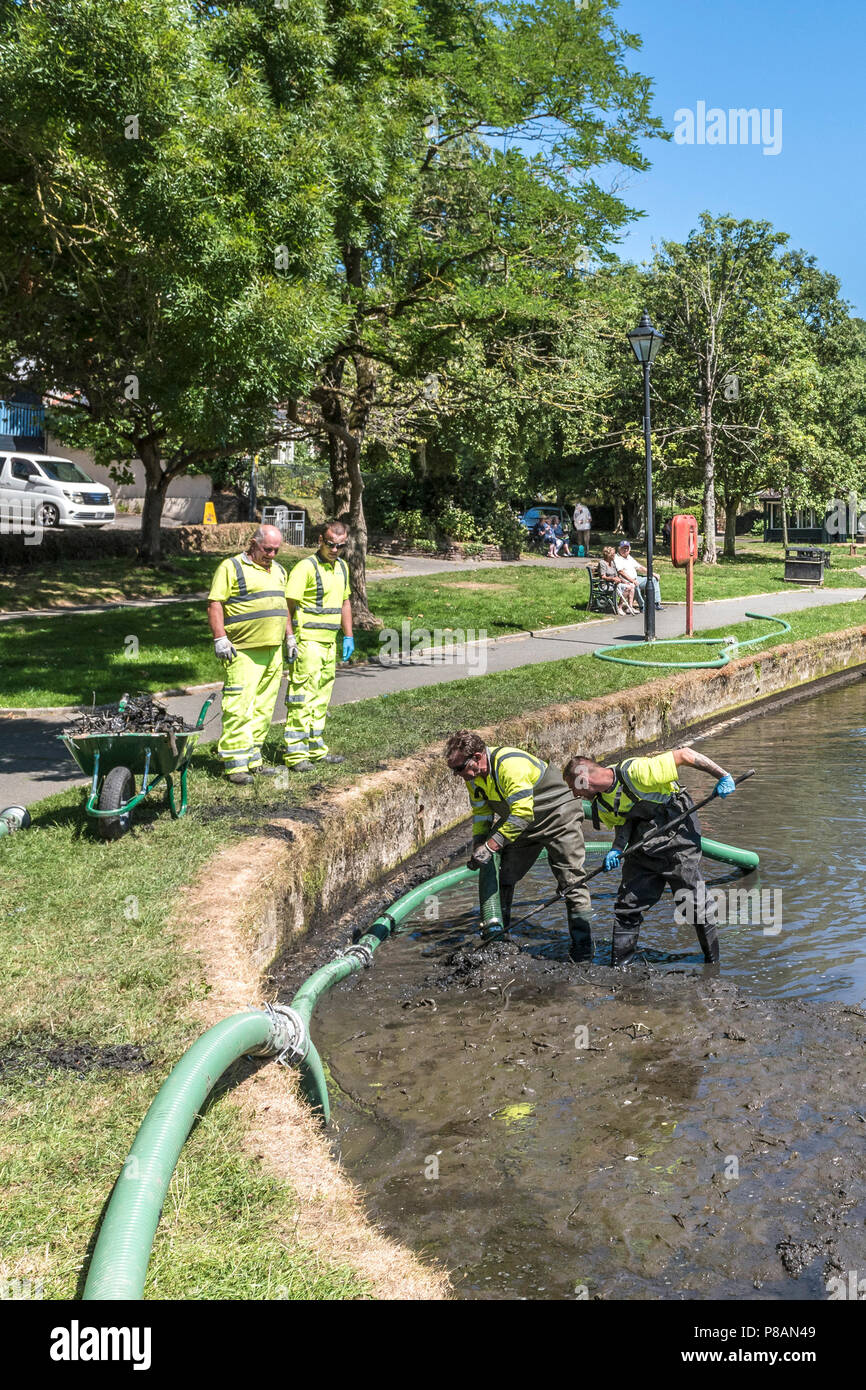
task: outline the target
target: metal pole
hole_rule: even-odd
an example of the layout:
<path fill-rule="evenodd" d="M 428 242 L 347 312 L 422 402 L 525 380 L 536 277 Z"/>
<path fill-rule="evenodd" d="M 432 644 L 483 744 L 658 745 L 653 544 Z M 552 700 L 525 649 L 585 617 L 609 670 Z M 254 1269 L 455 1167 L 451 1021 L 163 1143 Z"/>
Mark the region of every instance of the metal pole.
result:
<path fill-rule="evenodd" d="M 692 637 L 694 629 L 693 608 L 693 597 L 694 589 L 693 585 L 694 569 L 694 560 L 690 557 L 687 564 L 686 610 L 686 637 Z"/>
<path fill-rule="evenodd" d="M 647 573 L 645 590 L 644 615 L 645 640 L 651 642 L 655 640 L 655 605 L 653 579 L 653 552 L 654 530 L 652 482 L 651 432 L 650 409 L 650 365 L 647 361 L 643 364 L 644 378 L 644 421 L 646 464 L 646 526 L 647 548 Z"/>

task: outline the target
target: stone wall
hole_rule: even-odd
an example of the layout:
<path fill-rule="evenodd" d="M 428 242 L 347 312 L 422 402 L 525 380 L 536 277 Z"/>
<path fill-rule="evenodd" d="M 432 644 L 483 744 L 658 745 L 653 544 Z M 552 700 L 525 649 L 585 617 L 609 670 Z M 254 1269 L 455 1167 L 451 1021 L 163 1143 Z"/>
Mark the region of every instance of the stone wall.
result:
<path fill-rule="evenodd" d="M 38 545 L 26 544 L 26 536 L 12 534 L 0 535 L 0 567 L 16 565 L 60 565 L 78 560 L 96 560 L 108 557 L 136 557 L 140 541 L 140 530 L 94 530 L 60 528 L 45 531 Z M 254 529 L 254 523 L 234 522 L 217 525 L 191 525 L 162 529 L 163 556 L 240 551 L 246 544 Z"/>

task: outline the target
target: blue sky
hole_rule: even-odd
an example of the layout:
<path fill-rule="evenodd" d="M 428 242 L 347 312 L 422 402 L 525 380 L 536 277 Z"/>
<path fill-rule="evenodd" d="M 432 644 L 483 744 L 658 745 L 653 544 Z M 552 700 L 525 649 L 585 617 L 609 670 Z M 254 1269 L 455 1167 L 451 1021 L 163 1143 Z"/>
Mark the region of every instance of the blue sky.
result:
<path fill-rule="evenodd" d="M 866 4 L 861 0 L 825 0 L 819 4 L 778 0 L 621 0 L 617 23 L 643 37 L 643 48 L 633 55 L 629 66 L 652 77 L 655 87 L 654 110 L 673 131 L 677 109 L 696 107 L 782 109 L 782 147 L 777 155 L 765 155 L 760 145 L 680 144 L 652 141 L 647 144 L 652 169 L 629 177 L 623 196 L 628 205 L 647 213 L 624 235 L 619 254 L 638 261 L 651 257 L 654 240 L 684 240 L 702 210 L 770 221 L 777 229 L 790 233 L 790 245 L 815 255 L 821 267 L 837 275 L 856 312 L 866 317 L 866 118 L 862 96 L 866 85 Z"/>

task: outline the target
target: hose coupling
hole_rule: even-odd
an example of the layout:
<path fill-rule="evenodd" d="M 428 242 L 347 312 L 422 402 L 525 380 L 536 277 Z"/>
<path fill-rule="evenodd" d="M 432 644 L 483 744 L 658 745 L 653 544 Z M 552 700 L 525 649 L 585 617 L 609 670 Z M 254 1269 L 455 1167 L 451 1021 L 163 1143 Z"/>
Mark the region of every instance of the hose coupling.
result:
<path fill-rule="evenodd" d="M 278 1065 L 296 1066 L 305 1060 L 311 1044 L 311 1040 L 304 1021 L 298 1012 L 289 1006 L 281 1004 L 265 1004 L 265 1010 L 271 1020 L 272 1036 L 257 1055 L 274 1056 Z"/>
<path fill-rule="evenodd" d="M 338 957 L 354 957 L 360 961 L 361 965 L 364 969 L 368 968 L 372 965 L 374 952 L 371 946 L 363 942 L 358 942 L 342 949 L 337 952 Z"/>

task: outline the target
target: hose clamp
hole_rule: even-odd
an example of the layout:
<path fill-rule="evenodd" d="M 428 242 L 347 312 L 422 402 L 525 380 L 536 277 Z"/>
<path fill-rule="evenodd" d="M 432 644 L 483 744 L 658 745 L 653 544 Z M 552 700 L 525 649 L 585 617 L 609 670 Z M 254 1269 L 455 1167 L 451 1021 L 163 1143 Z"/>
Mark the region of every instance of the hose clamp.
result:
<path fill-rule="evenodd" d="M 337 956 L 342 958 L 353 957 L 360 961 L 362 967 L 366 969 L 372 965 L 374 952 L 371 946 L 362 942 L 343 948 L 337 952 Z"/>
<path fill-rule="evenodd" d="M 305 1060 L 311 1044 L 311 1040 L 304 1021 L 298 1012 L 289 1006 L 281 1004 L 265 1004 L 265 1010 L 271 1020 L 272 1037 L 263 1047 L 260 1055 L 274 1056 L 278 1065 L 289 1066 L 296 1066 Z"/>

